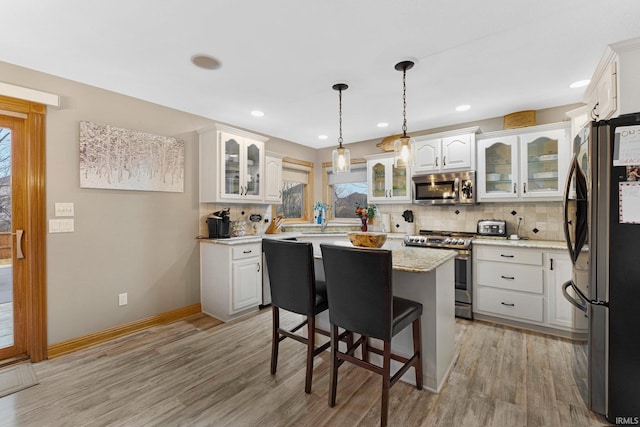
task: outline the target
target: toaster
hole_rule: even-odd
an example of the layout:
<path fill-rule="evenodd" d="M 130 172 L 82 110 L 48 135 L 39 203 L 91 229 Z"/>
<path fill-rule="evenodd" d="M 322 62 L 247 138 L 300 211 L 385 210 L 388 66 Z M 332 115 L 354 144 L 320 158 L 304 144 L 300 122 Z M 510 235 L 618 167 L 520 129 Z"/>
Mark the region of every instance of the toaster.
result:
<path fill-rule="evenodd" d="M 497 236 L 506 237 L 507 233 L 506 220 L 490 219 L 480 219 L 477 224 L 477 234 L 483 236 Z"/>

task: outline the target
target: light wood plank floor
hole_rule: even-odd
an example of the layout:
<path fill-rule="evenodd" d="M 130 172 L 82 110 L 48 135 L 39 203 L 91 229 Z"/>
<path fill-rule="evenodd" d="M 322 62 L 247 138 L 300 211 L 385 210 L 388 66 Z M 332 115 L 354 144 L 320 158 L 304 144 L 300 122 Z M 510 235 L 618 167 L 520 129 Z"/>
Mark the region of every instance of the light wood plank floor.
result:
<path fill-rule="evenodd" d="M 327 406 L 329 352 L 316 359 L 312 395 L 304 394 L 304 346 L 289 339 L 282 342 L 277 376 L 269 375 L 271 313 L 266 310 L 246 320 L 219 325 L 215 319 L 202 315 L 168 325 L 159 326 L 64 356 L 33 365 L 41 384 L 0 399 L 0 426 L 201 426 L 375 426 L 379 422 L 381 378 L 347 363 L 340 368 L 336 408 Z M 586 359 L 579 346 L 565 340 L 484 323 L 458 320 L 456 340 L 460 350 L 459 358 L 443 391 L 438 395 L 399 382 L 391 390 L 389 421 L 390 426 L 591 426 L 608 424 L 586 409 L 580 394 L 584 387 Z M 297 321 L 298 316 L 287 314 L 282 322 L 285 327 Z"/>

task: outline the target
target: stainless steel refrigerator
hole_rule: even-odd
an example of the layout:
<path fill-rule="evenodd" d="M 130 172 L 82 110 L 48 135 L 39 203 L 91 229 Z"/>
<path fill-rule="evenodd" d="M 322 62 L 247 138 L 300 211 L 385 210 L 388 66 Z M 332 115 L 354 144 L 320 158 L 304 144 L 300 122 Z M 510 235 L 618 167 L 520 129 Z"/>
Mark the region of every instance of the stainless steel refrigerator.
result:
<path fill-rule="evenodd" d="M 640 184 L 634 162 L 640 163 L 640 112 L 607 121 L 593 122 L 581 130 L 574 140 L 574 154 L 565 190 L 564 213 L 565 237 L 574 266 L 572 280 L 563 285 L 564 297 L 587 314 L 589 327 L 587 346 L 588 368 L 588 406 L 592 411 L 605 415 L 608 421 L 617 424 L 640 424 Z"/>

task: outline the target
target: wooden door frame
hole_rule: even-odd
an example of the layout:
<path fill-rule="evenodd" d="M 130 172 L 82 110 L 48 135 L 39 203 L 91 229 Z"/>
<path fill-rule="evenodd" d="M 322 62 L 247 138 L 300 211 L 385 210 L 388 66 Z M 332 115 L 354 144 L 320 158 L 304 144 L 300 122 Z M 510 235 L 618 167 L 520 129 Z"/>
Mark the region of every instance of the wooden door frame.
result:
<path fill-rule="evenodd" d="M 26 321 L 25 325 L 26 347 L 27 356 L 34 362 L 40 361 L 47 358 L 47 322 L 46 299 L 46 185 L 45 166 L 46 162 L 45 139 L 45 128 L 46 106 L 42 104 L 8 97 L 0 96 L 0 114 L 25 118 L 25 124 L 24 141 L 27 145 L 26 154 L 26 181 L 24 191 L 27 202 L 26 207 L 26 215 L 27 219 L 24 230 L 23 249 L 27 261 L 26 284 Z"/>

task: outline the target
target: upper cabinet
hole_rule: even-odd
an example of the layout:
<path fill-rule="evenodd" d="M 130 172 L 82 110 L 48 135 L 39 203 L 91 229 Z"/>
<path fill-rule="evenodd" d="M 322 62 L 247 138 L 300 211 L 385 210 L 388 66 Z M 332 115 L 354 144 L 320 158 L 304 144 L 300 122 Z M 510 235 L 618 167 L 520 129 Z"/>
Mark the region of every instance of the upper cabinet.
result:
<path fill-rule="evenodd" d="M 608 46 L 591 79 L 590 83 L 585 92 L 584 101 L 588 107 L 590 119 L 598 121 L 640 111 L 640 83 L 637 77 L 640 73 L 640 37 Z"/>
<path fill-rule="evenodd" d="M 476 146 L 475 133 L 479 128 L 475 127 L 431 135 L 421 136 L 414 138 L 414 160 L 412 170 L 414 174 L 446 171 L 469 170 L 474 169 L 475 165 L 475 144 Z"/>
<path fill-rule="evenodd" d="M 283 163 L 283 155 L 271 152 L 266 152 L 265 161 L 265 180 L 264 201 L 269 203 L 280 204 L 282 203 L 282 197 L 283 181 L 282 177 Z"/>
<path fill-rule="evenodd" d="M 486 134 L 478 139 L 478 170 L 477 181 L 479 201 L 505 201 L 518 200 L 545 201 L 562 200 L 570 159 L 571 148 L 569 123 L 558 123 Z"/>
<path fill-rule="evenodd" d="M 264 145 L 266 138 L 219 125 L 214 128 L 208 128 L 199 132 L 200 150 L 199 166 L 200 170 L 200 202 L 239 202 L 243 201 L 264 202 L 264 184 L 265 152 Z"/>
<path fill-rule="evenodd" d="M 393 155 L 382 154 L 383 155 L 365 156 L 367 160 L 368 203 L 377 203 L 411 202 L 411 189 L 410 184 L 411 172 L 411 168 L 395 168 Z"/>

